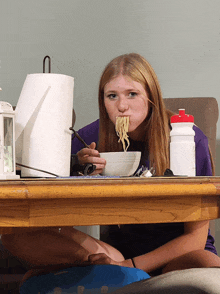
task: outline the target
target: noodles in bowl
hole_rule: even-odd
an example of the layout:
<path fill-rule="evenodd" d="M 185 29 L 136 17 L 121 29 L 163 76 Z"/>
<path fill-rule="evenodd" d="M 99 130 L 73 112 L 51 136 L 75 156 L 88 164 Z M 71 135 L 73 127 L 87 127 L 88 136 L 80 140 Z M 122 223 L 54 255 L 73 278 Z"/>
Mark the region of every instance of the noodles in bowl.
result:
<path fill-rule="evenodd" d="M 103 171 L 102 175 L 107 176 L 132 176 L 135 172 L 137 169 L 139 165 L 141 156 L 141 152 L 139 151 L 127 151 L 130 144 L 129 139 L 127 134 L 129 125 L 129 117 L 117 117 L 116 119 L 116 123 L 115 128 L 116 132 L 119 137 L 119 141 L 117 142 L 121 142 L 123 146 L 124 151 L 118 152 L 112 152 L 100 153 L 100 158 L 105 158 L 106 161 L 106 165 Z"/>

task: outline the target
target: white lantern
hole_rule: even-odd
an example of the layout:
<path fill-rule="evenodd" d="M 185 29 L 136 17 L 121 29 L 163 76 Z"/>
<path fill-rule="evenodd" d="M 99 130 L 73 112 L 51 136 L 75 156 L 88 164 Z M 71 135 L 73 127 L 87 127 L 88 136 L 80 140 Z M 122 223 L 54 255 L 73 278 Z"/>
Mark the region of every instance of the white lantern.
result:
<path fill-rule="evenodd" d="M 14 117 L 15 113 L 12 106 L 8 103 L 3 101 L 0 101 L 0 179 L 17 179 L 21 177 L 18 175 L 16 175 L 15 154 L 15 132 Z"/>

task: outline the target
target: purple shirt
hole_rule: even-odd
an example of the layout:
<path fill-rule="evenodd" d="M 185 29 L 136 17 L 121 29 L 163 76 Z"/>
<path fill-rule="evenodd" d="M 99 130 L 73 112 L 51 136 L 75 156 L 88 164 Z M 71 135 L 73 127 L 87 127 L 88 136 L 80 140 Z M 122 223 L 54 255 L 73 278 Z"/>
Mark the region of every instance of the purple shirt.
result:
<path fill-rule="evenodd" d="M 151 251 L 159 247 L 184 233 L 184 223 L 166 223 L 164 224 L 145 224 L 123 225 L 119 230 L 118 226 L 114 225 L 109 226 L 108 233 L 104 241 L 115 247 L 124 255 L 125 259 L 131 258 Z M 198 127 L 194 126 L 193 128 L 195 132 L 196 160 L 196 176 L 212 176 L 212 171 L 208 145 L 208 139 Z M 99 129 L 99 119 L 77 131 L 88 145 L 94 142 L 98 143 Z M 130 146 L 128 150 L 142 151 L 140 166 L 144 165 L 149 167 L 148 157 L 148 153 L 144 146 L 143 142 L 136 142 L 130 139 Z M 217 254 L 214 244 L 214 239 L 209 231 L 205 249 Z M 75 154 L 85 146 L 76 138 L 73 138 L 72 143 L 72 154 Z"/>

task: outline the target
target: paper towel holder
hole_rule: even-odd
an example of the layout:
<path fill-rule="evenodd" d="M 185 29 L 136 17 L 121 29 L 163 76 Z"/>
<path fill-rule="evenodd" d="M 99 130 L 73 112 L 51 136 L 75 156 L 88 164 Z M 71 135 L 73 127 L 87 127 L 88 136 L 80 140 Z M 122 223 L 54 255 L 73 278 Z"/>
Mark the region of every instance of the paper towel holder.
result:
<path fill-rule="evenodd" d="M 51 73 L 51 60 L 50 55 L 49 57 L 48 55 L 44 57 L 43 62 L 43 73 L 45 73 L 45 67 L 46 59 L 48 59 L 48 73 Z"/>

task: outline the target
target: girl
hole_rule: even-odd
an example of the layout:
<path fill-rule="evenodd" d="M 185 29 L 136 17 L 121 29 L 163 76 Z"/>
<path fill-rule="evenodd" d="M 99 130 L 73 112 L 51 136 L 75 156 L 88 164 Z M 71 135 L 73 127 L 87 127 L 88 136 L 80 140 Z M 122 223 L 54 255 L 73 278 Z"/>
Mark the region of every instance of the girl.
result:
<path fill-rule="evenodd" d="M 128 116 L 130 121 L 128 133 L 130 142 L 129 150 L 142 151 L 140 166 L 154 167 L 157 176 L 161 176 L 169 166 L 169 141 L 171 112 L 165 109 L 158 80 L 154 71 L 151 66 L 142 56 L 133 53 L 120 56 L 111 61 L 106 67 L 100 79 L 99 92 L 99 101 L 100 119 L 80 130 L 79 133 L 91 148 L 84 148 L 78 140 L 74 139 L 72 146 L 72 153 L 76 153 L 81 164 L 92 163 L 96 165 L 95 175 L 101 173 L 106 163 L 104 159 L 99 157 L 99 152 L 122 151 L 122 144 L 118 144 L 118 139 L 115 129 L 116 117 Z M 102 234 L 104 240 L 122 253 L 125 259 L 121 261 L 111 260 L 102 254 L 90 256 L 90 260 L 97 263 L 103 262 L 129 266 L 133 266 L 132 259 L 137 267 L 149 273 L 157 274 L 175 269 L 216 265 L 220 262 L 213 244 L 213 239 L 208 232 L 209 221 L 187 223 L 135 225 L 109 226 L 105 239 Z M 194 126 L 196 149 L 196 176 L 211 176 L 213 167 L 207 139 L 198 127 Z M 94 149 L 98 143 L 98 150 Z"/>

